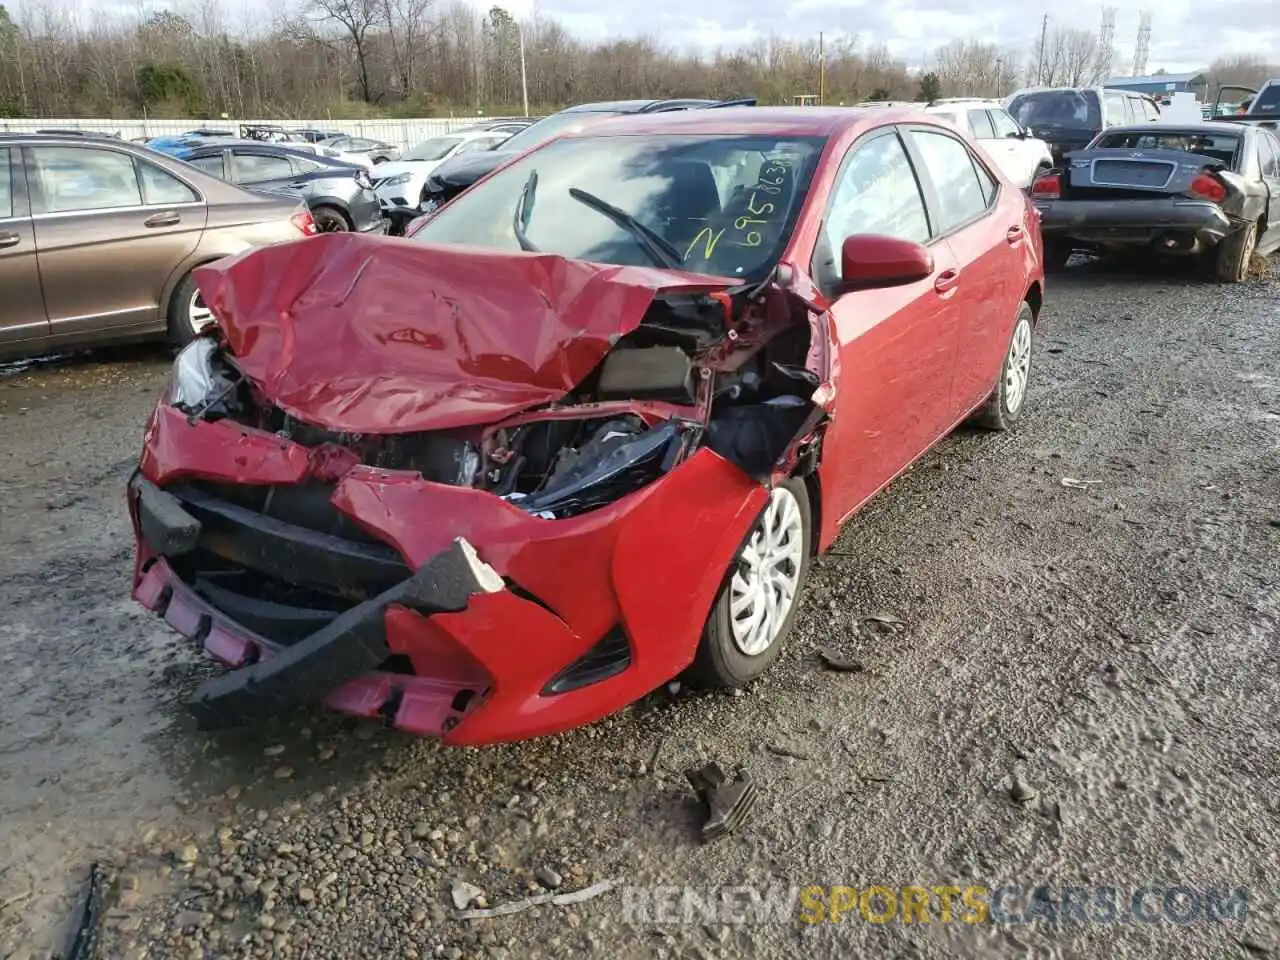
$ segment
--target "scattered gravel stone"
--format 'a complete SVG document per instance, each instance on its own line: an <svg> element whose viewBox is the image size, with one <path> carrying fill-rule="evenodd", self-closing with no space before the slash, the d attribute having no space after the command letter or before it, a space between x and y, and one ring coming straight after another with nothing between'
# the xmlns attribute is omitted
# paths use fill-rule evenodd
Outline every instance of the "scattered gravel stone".
<svg viewBox="0 0 1280 960"><path fill-rule="evenodd" d="M535 871L535 877L540 884L549 889L556 889L560 887L563 881L561 874L549 867L545 866L540 866Z"/></svg>
<svg viewBox="0 0 1280 960"><path fill-rule="evenodd" d="M471 906L484 897L484 892L481 888L461 880L454 880L451 889L451 897L454 907L459 910L464 910Z"/></svg>

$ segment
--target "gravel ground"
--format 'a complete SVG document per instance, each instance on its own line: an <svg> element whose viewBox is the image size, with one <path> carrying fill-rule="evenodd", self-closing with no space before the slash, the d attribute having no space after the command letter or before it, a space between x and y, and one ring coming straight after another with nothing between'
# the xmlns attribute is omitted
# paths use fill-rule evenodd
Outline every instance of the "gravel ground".
<svg viewBox="0 0 1280 960"><path fill-rule="evenodd" d="M815 564L797 630L774 672L742 695L662 693L595 727L527 744L455 751L316 711L213 738L196 732L179 701L209 671L127 597L131 550L122 491L147 411L167 372L163 353L134 351L14 369L0 377L0 699L0 957L45 958L61 941L91 860L112 863L103 957L486 957L971 956L1228 958L1277 954L1275 826L1280 815L1280 674L1275 643L1280 594L1280 282L1262 279L1229 289L1153 270L1134 276L1086 263L1053 284L1037 346L1029 411L1016 433L1001 436L959 431L851 522L832 553ZM1225 923L964 924L869 923L855 912L838 924L798 923L798 908L772 923L636 912L638 892L615 889L578 904L540 904L513 917L458 921L453 902L492 907L544 891L572 892L609 879L631 887L938 885L1115 886L1249 887L1248 916ZM713 845L697 843L698 809L681 771L709 759L748 767L762 791L747 829ZM859 672L830 672L816 654L828 646L863 665Z"/></svg>

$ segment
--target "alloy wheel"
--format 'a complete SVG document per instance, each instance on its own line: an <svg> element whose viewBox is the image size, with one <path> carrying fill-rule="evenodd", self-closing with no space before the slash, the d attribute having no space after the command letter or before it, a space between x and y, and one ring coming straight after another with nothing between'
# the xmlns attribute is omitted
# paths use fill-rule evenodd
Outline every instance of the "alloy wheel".
<svg viewBox="0 0 1280 960"><path fill-rule="evenodd" d="M188 306L188 319L193 332L198 333L214 320L212 312L206 305L200 292L196 289L193 293Z"/></svg>
<svg viewBox="0 0 1280 960"><path fill-rule="evenodd" d="M1020 317L1012 337L1006 362L1005 385L1005 405L1010 414L1016 414L1020 408L1025 396L1031 360L1032 331L1030 321L1025 317Z"/></svg>
<svg viewBox="0 0 1280 960"><path fill-rule="evenodd" d="M796 498L790 490L780 486L774 489L760 519L740 557L730 584L730 626L735 645L745 656L757 656L768 650L775 641L793 607L803 565L804 522Z"/></svg>

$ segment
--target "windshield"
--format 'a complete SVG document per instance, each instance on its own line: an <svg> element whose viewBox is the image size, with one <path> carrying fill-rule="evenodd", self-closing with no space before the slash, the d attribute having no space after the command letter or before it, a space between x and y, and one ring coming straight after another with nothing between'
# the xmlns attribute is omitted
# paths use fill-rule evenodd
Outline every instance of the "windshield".
<svg viewBox="0 0 1280 960"><path fill-rule="evenodd" d="M1093 144L1093 148L1112 148L1146 150L1170 150L1186 152L1216 160L1234 170L1240 143L1240 136L1228 134L1208 134L1192 131L1164 130L1157 132L1145 131L1112 132L1102 135Z"/></svg>
<svg viewBox="0 0 1280 960"><path fill-rule="evenodd" d="M445 206L411 237L415 242L471 245L507 250L531 249L594 262L624 265L669 265L696 272L747 279L760 278L775 265L789 238L826 139L746 136L671 136L576 137L552 144L517 161Z"/></svg>
<svg viewBox="0 0 1280 960"><path fill-rule="evenodd" d="M541 144L554 137L567 132L577 132L590 121L618 115L613 113L582 111L574 111L555 114L533 124L511 137L501 145L503 151L523 152Z"/></svg>
<svg viewBox="0 0 1280 960"><path fill-rule="evenodd" d="M1093 91L1058 90L1026 93L1015 97L1010 103L1008 112L1025 127L1044 126L1076 127L1094 130L1101 127L1101 113L1097 96Z"/></svg>
<svg viewBox="0 0 1280 960"><path fill-rule="evenodd" d="M461 138L453 137L440 137L429 140L418 145L405 154L403 160L432 161L441 159L452 149L461 142Z"/></svg>

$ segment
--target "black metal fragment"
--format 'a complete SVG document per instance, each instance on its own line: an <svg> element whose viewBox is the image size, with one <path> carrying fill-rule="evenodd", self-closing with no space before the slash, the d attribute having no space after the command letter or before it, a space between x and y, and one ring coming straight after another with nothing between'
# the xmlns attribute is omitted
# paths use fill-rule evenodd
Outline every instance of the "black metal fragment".
<svg viewBox="0 0 1280 960"><path fill-rule="evenodd" d="M686 777L704 805L707 817L700 830L703 842L719 839L740 828L754 807L758 794L755 783L741 766L735 770L736 779L730 780L717 763L711 762L700 768L691 768L685 771Z"/></svg>

